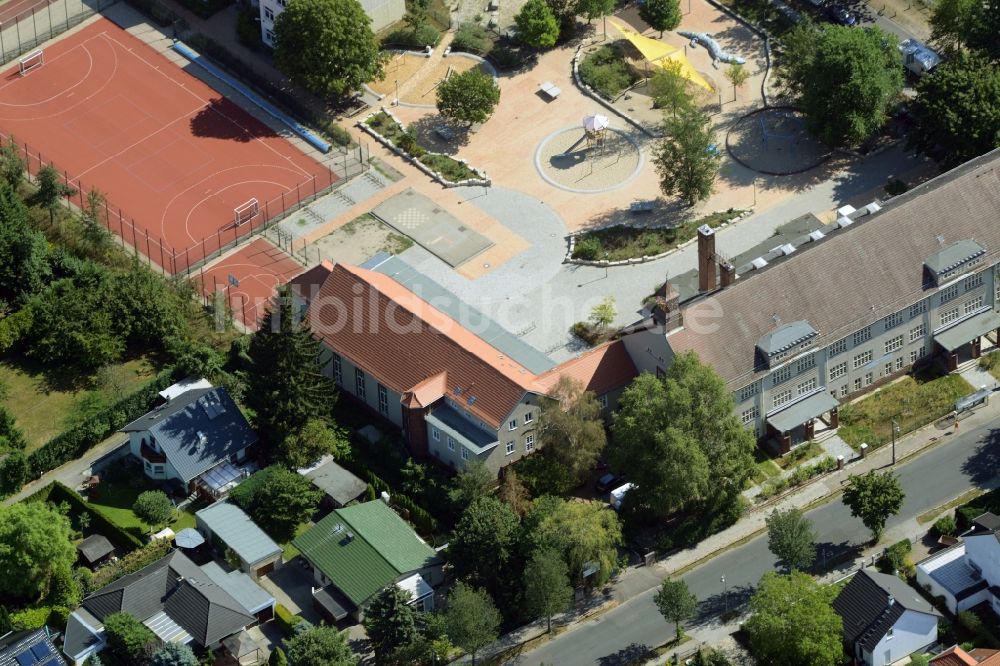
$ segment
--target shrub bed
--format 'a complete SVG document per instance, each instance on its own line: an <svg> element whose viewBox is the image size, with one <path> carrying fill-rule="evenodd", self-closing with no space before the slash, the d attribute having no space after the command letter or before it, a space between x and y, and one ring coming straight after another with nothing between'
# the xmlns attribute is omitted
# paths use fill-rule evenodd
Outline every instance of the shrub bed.
<svg viewBox="0 0 1000 666"><path fill-rule="evenodd" d="M813 465L802 465L796 468L790 476L773 479L764 484L759 497L766 499L792 488L799 486L815 476L836 470L837 462L834 458L827 456Z"/></svg>
<svg viewBox="0 0 1000 666"><path fill-rule="evenodd" d="M742 214L743 210L729 209L729 210L682 223L674 227L642 228L620 225L612 226L585 232L576 237L572 255L573 259L619 261L657 255L666 252L695 237L698 227L705 225L715 228L727 221Z"/></svg>
<svg viewBox="0 0 1000 666"><path fill-rule="evenodd" d="M430 25L425 23L414 28L406 27L391 31L382 41L383 46L397 46L420 49L422 50L426 46L435 47L440 41L440 33L437 29Z"/></svg>
<svg viewBox="0 0 1000 666"><path fill-rule="evenodd" d="M415 135L401 125L390 115L385 110L374 114L365 121L366 125L375 131L399 149L440 175L444 180L455 183L470 179L482 177L464 163L445 154L428 152L426 148L419 143Z"/></svg>
<svg viewBox="0 0 1000 666"><path fill-rule="evenodd" d="M641 77L633 71L624 58L622 47L614 43L602 46L595 51L586 55L579 64L579 73L582 81L604 97L610 100L617 98L622 92L639 81Z"/></svg>
<svg viewBox="0 0 1000 666"><path fill-rule="evenodd" d="M990 512L1000 515L1000 487L985 493L967 503L956 508L955 515L958 532L963 532L970 528L974 519L983 513Z"/></svg>

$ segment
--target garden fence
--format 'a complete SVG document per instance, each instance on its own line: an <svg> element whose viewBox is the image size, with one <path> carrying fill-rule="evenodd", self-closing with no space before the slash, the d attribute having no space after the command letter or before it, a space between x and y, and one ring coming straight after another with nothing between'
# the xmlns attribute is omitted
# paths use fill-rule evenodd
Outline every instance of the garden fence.
<svg viewBox="0 0 1000 666"><path fill-rule="evenodd" d="M0 24L0 64L5 64L34 49L44 42L72 28L91 16L116 3L118 0L39 0L35 5L21 11L12 17L4 17Z"/></svg>

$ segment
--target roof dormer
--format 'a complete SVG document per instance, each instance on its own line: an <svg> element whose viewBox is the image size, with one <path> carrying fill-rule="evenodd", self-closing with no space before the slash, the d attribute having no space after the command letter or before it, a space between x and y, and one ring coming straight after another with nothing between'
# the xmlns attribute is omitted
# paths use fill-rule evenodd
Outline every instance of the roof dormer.
<svg viewBox="0 0 1000 666"><path fill-rule="evenodd" d="M973 240L969 239L959 241L945 247L925 260L924 266L930 278L930 282L935 286L939 286L960 275L983 261L986 249Z"/></svg>
<svg viewBox="0 0 1000 666"><path fill-rule="evenodd" d="M812 345L818 333L806 320L799 320L782 325L761 336L756 345L756 350L766 366L772 367L783 360Z"/></svg>

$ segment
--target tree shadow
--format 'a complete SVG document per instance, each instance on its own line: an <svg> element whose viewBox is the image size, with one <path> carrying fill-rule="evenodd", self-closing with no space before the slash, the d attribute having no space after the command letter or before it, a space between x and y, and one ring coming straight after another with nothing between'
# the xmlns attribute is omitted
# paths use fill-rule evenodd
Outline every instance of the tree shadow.
<svg viewBox="0 0 1000 666"><path fill-rule="evenodd" d="M654 199L653 210L646 212L633 212L628 208L620 208L603 211L587 220L580 230L584 231L617 225L639 228L651 227L680 226L695 216L695 211L680 200L675 198L669 200L661 196Z"/></svg>
<svg viewBox="0 0 1000 666"><path fill-rule="evenodd" d="M976 448L972 455L963 462L962 470L976 486L997 486L998 482L996 470L1000 467L1000 429L991 429L985 436L983 440Z"/></svg>
<svg viewBox="0 0 1000 666"><path fill-rule="evenodd" d="M238 141L244 143L259 137L259 133L253 134L231 120L226 111L232 112L232 110L224 100L215 99L200 109L190 119L190 130L194 136Z"/></svg>
<svg viewBox="0 0 1000 666"><path fill-rule="evenodd" d="M407 128L414 132L420 144L430 151L453 155L457 153L460 148L469 144L474 128L447 118L438 114L428 115L411 122Z"/></svg>
<svg viewBox="0 0 1000 666"><path fill-rule="evenodd" d="M731 586L725 593L716 593L699 601L695 615L692 619L690 625L699 627L719 621L720 616L733 614L737 615L742 614L755 590L755 586L751 585Z"/></svg>
<svg viewBox="0 0 1000 666"><path fill-rule="evenodd" d="M842 541L838 543L828 542L816 542L816 558L809 571L815 575L822 575L835 571L843 573L850 572L854 567L854 561L863 554L864 544L853 544L846 541Z"/></svg>
<svg viewBox="0 0 1000 666"><path fill-rule="evenodd" d="M628 666L629 664L638 663L653 656L653 651L648 645L633 643L617 651L608 655L599 658L597 661L600 666Z"/></svg>

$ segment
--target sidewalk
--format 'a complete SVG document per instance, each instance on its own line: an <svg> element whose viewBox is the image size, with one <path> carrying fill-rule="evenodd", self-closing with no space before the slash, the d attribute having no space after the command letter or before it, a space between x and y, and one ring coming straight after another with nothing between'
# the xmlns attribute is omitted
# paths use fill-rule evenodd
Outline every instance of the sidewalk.
<svg viewBox="0 0 1000 666"><path fill-rule="evenodd" d="M784 496L751 506L741 520L725 530L709 537L692 548L681 551L649 566L630 567L620 574L603 605L598 609L587 609L586 614L572 613L561 616L555 624L568 626L564 631L572 632L595 614L609 610L655 587L668 576L678 576L745 540L755 537L766 529L765 518L774 509L804 508L817 504L838 494L850 476L888 468L892 462L892 446L886 445L863 457L857 456L847 462L843 470L819 477ZM897 464L947 440L952 430L939 428L934 422L898 440L896 446ZM534 622L504 636L497 643L481 652L479 656L484 659L497 655L505 650L545 634L545 622ZM693 638L678 650L684 652L703 643L713 645L738 628L739 618L727 625L713 623L688 632ZM1000 418L1000 396L961 418L963 428L977 428ZM905 538L919 537L927 528L913 519L887 531L881 543L890 543ZM877 546L863 554L849 568L855 571L864 561L871 562L872 553L882 550ZM843 576L844 567L839 567L820 579L830 582ZM649 663L665 663L663 657ZM464 657L455 663L466 662Z"/></svg>

